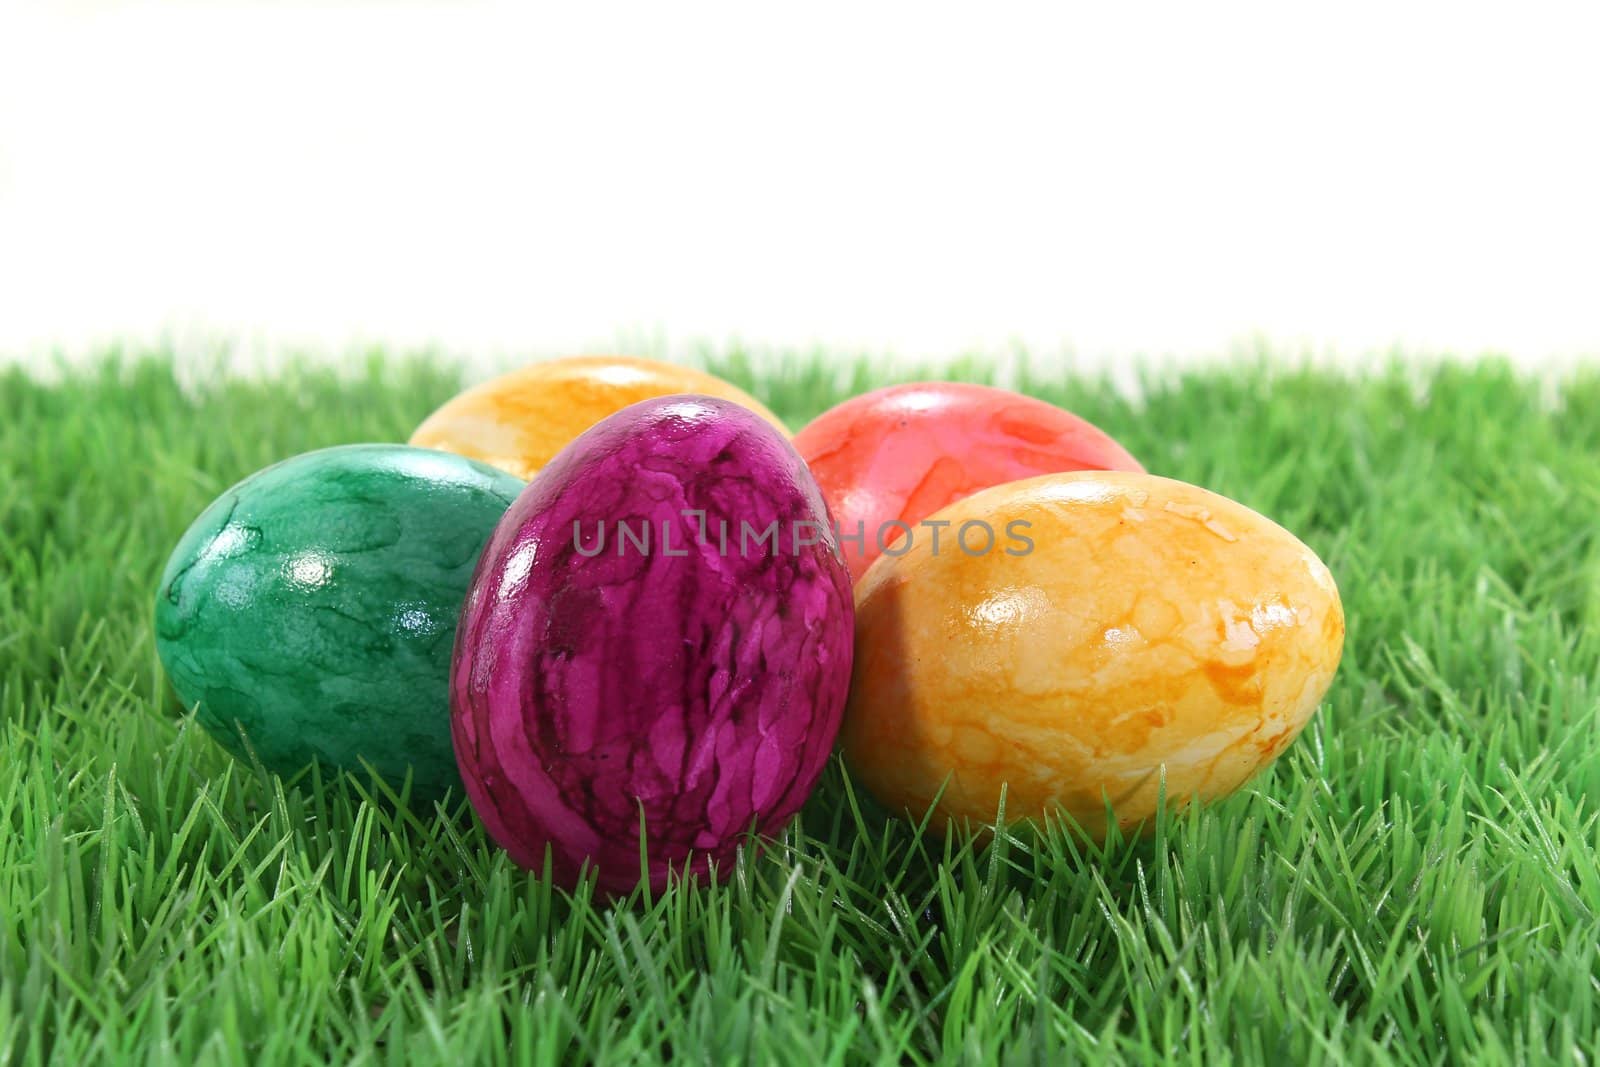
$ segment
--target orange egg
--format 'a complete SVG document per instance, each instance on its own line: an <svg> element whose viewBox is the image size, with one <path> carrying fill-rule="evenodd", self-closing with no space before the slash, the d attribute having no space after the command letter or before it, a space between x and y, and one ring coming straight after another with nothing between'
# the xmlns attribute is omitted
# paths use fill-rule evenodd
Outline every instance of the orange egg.
<svg viewBox="0 0 1600 1067"><path fill-rule="evenodd" d="M462 392L435 411L412 434L409 444L447 451L479 460L528 480L572 439L605 417L640 401L664 395L692 393L730 400L752 411L788 436L789 432L779 418L746 392L714 376L692 368L645 359L615 356L592 356L561 359L529 365Z"/></svg>
<svg viewBox="0 0 1600 1067"><path fill-rule="evenodd" d="M1004 788L1008 820L1064 811L1095 837L1105 834L1108 801L1119 824L1130 828L1154 814L1163 779L1170 806L1227 795L1288 747L1318 707L1340 660L1345 626L1337 588L1325 564L1292 534L1241 504L1188 484L1138 472L1076 472L1038 477L989 489L935 513L947 526L918 528L900 556L879 558L856 586L855 674L840 741L851 772L887 807L920 818L937 801L935 822L992 823Z"/></svg>

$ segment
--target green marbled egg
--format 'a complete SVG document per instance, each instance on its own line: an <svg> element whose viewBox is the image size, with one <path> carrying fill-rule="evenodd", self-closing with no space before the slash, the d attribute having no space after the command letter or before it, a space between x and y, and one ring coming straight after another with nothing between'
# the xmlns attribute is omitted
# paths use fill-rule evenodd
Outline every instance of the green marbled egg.
<svg viewBox="0 0 1600 1067"><path fill-rule="evenodd" d="M393 445L352 445L311 452L264 469L226 491L195 520L173 551L161 581L154 618L159 656L178 695L216 739L236 754L245 753L241 733L266 768L287 776L317 761L334 768L359 770L364 762L397 786L411 771L415 797L431 799L460 783L449 736L448 677L458 614L480 551L523 482L493 468L449 453Z"/></svg>

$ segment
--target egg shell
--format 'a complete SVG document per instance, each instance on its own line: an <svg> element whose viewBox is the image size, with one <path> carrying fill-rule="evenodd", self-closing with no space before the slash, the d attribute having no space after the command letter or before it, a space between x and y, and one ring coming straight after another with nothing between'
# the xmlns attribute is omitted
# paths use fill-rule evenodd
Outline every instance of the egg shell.
<svg viewBox="0 0 1600 1067"><path fill-rule="evenodd" d="M481 548L524 483L502 472L451 454L392 445L354 445L309 452L257 472L228 490L202 512L179 541L165 568L156 600L156 649L175 690L205 728L232 753L245 755L240 729L265 768L288 776L318 760L329 767L357 771L364 760L396 787L411 769L415 798L429 800L459 784L449 732L448 679L457 616Z"/></svg>
<svg viewBox="0 0 1600 1067"><path fill-rule="evenodd" d="M645 399L676 394L699 394L728 399L754 412L787 437L789 432L779 418L746 392L714 376L692 368L652 360L614 356L591 356L566 358L529 365L462 392L435 411L412 434L409 444L455 452L487 463L528 480L574 438L604 418Z"/></svg>
<svg viewBox="0 0 1600 1067"><path fill-rule="evenodd" d="M952 503L990 487L1047 473L1092 469L1143 471L1142 466L1112 438L1082 418L1038 399L1002 389L968 383L924 382L885 387L851 399L820 415L796 435L795 444L817 480L840 532L841 549L855 581L882 552L882 545L893 547L905 534L888 522L898 521L913 526Z"/></svg>
<svg viewBox="0 0 1600 1067"><path fill-rule="evenodd" d="M799 809L816 783L835 741L851 673L852 606L849 579L830 534L820 493L793 447L767 423L740 405L710 397L680 396L640 402L577 437L534 481L502 519L483 557L464 607L452 677L454 741L468 795L491 836L525 867L542 870L548 848L554 878L570 887L587 861L606 891L624 892L639 884L641 815L646 828L649 883L660 888L672 871L700 873L714 860L723 872L748 830L773 834ZM777 522L778 532L759 546L752 537ZM619 520L634 534L619 537Z"/></svg>
<svg viewBox="0 0 1600 1067"><path fill-rule="evenodd" d="M1340 660L1345 620L1331 573L1310 549L1279 526L1240 504L1192 485L1139 473L1085 472L1044 476L986 490L937 513L955 533L968 523L985 523L996 532L992 551L969 555L949 539L936 554L928 540L915 542L902 558L880 558L857 586L856 672L840 743L853 775L889 808L922 817L938 797L935 822L993 823L1004 787L1007 819L1065 811L1093 836L1106 833L1106 800L1125 829L1154 814L1163 771L1170 805L1226 795L1284 750L1318 707ZM988 542L980 526L972 526L966 543L975 550Z"/></svg>

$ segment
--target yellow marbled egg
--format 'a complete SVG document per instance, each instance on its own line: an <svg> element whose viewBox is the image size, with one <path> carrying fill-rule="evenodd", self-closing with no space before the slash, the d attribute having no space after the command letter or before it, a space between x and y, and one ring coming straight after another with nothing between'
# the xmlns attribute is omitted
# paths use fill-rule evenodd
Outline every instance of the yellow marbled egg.
<svg viewBox="0 0 1600 1067"><path fill-rule="evenodd" d="M529 365L462 392L435 411L411 434L410 445L448 451L484 462L528 480L574 438L604 418L639 401L672 394L693 393L729 400L751 410L789 437L789 431L775 415L748 393L714 376L691 368L646 359L614 356L572 357Z"/></svg>
<svg viewBox="0 0 1600 1067"><path fill-rule="evenodd" d="M1226 795L1284 750L1316 710L1340 661L1345 626L1338 591L1326 565L1291 533L1237 502L1185 483L1139 473L1097 471L1048 475L994 487L945 508L912 533L909 550L876 561L856 586L855 672L840 741L852 774L890 809L920 817L938 799L935 822L993 822L1004 785L1008 820L1064 811L1095 836L1104 835L1106 801L1126 829L1154 814L1164 771L1169 806Z"/></svg>

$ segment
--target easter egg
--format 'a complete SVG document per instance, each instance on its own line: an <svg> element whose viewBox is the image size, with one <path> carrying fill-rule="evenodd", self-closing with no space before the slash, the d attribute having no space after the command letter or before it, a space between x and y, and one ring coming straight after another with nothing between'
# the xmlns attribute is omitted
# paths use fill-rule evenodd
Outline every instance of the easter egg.
<svg viewBox="0 0 1600 1067"><path fill-rule="evenodd" d="M448 680L456 622L479 552L523 483L500 471L447 453L390 445L353 445L311 452L266 468L232 487L202 512L182 537L166 565L156 602L155 625L158 654L179 696L220 744L241 756L252 750L266 768L287 776L317 761L332 768L360 770L363 762L397 787L411 771L415 797L432 800L459 783L449 733Z"/></svg>
<svg viewBox="0 0 1600 1067"><path fill-rule="evenodd" d="M796 435L795 443L822 489L839 532L841 548L855 581L886 548L905 541L906 531L945 506L989 487L1048 473L1081 470L1143 470L1140 464L1112 438L1080 417L1040 400L1002 389L966 383L926 382L885 387L853 398L825 412Z"/></svg>
<svg viewBox="0 0 1600 1067"><path fill-rule="evenodd" d="M692 368L645 359L611 356L573 357L530 365L462 392L430 415L412 434L409 444L449 451L485 462L527 480L575 437L604 418L642 400L673 394L700 394L727 399L754 412L787 437L788 430L779 419L748 393L714 376Z"/></svg>
<svg viewBox="0 0 1600 1067"><path fill-rule="evenodd" d="M1345 624L1336 585L1322 561L1293 535L1245 506L1192 485L1139 473L1083 472L1042 476L985 490L936 513L950 524L941 545L920 539L900 558L880 557L856 587L856 672L840 742L852 774L890 809L920 818L933 807L936 825L993 823L1004 791L1007 819L1065 812L1093 836L1105 834L1107 803L1126 829L1152 816L1163 784L1172 807L1229 794L1288 746L1320 704L1340 660Z"/></svg>
<svg viewBox="0 0 1600 1067"><path fill-rule="evenodd" d="M486 548L463 609L451 684L454 742L468 796L491 836L525 867L541 871L548 856L554 878L572 886L587 863L605 891L628 891L642 878L659 888L671 872L700 873L715 861L723 872L751 827L764 836L781 828L806 800L831 752L847 692L851 661L851 591L816 485L789 442L759 416L732 402L701 396L674 396L635 404L582 434L550 463L507 511ZM649 863L641 868L641 823Z"/></svg>

